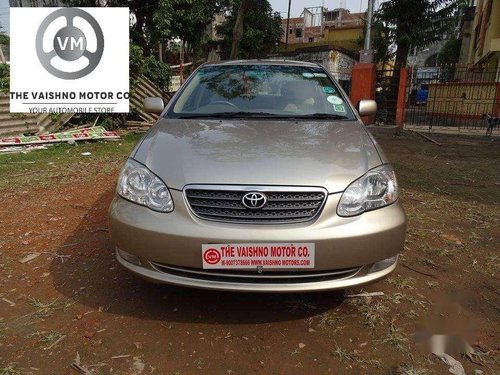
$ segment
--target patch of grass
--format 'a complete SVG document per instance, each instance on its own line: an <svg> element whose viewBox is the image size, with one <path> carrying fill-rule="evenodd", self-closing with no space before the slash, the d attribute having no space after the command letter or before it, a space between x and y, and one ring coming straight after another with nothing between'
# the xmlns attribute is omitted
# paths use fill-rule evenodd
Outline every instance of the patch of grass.
<svg viewBox="0 0 500 375"><path fill-rule="evenodd" d="M42 336L40 342L42 344L48 346L56 341L63 336L63 334L59 332L55 331L50 331Z"/></svg>
<svg viewBox="0 0 500 375"><path fill-rule="evenodd" d="M403 331L403 330L395 326L394 319L391 323L388 334L382 339L379 341L383 344L388 344L394 347L403 352L408 352L409 340L407 336Z"/></svg>
<svg viewBox="0 0 500 375"><path fill-rule="evenodd" d="M340 360L344 362L355 363L362 363L363 360L356 351L348 351L345 349L337 345L335 349L331 353Z"/></svg>
<svg viewBox="0 0 500 375"><path fill-rule="evenodd" d="M5 335L5 333L7 329L6 323L4 322L4 318L2 317L0 317L0 339L2 339Z"/></svg>
<svg viewBox="0 0 500 375"><path fill-rule="evenodd" d="M30 334L27 336L30 338L36 337L37 338L39 343L44 346L49 346L63 336L63 334L57 331L51 330L53 331L48 332L44 331L37 331Z"/></svg>
<svg viewBox="0 0 500 375"><path fill-rule="evenodd" d="M355 305L358 311L365 319L365 324L372 329L374 329L385 321L384 317L390 310L388 306L383 303L383 301L379 301L373 302L373 299L370 297L364 297L362 298L353 299L351 303Z"/></svg>
<svg viewBox="0 0 500 375"><path fill-rule="evenodd" d="M426 285L430 288L428 289L434 289L440 284L436 281L426 281Z"/></svg>
<svg viewBox="0 0 500 375"><path fill-rule="evenodd" d="M419 262L423 264L424 265L430 266L436 269L439 268L438 264L437 264L432 260L428 258L423 258L425 259L419 259Z"/></svg>
<svg viewBox="0 0 500 375"><path fill-rule="evenodd" d="M390 278L386 281L390 284L394 286L399 289L407 289L411 290L414 288L415 280L414 278L410 277L404 277L400 275L395 276L397 277Z"/></svg>
<svg viewBox="0 0 500 375"><path fill-rule="evenodd" d="M319 317L318 327L325 329L329 329L333 328L334 330L335 331L343 321L343 316L338 314L334 311L327 311L322 314Z"/></svg>
<svg viewBox="0 0 500 375"><path fill-rule="evenodd" d="M21 373L22 372L18 369L16 364L10 364L0 370L0 375L20 375Z"/></svg>
<svg viewBox="0 0 500 375"><path fill-rule="evenodd" d="M420 294L415 295L413 294L408 294L397 292L387 296L389 301L394 304L409 303L424 310L426 310L429 308L430 302L426 300L424 296ZM409 317L411 316L415 317L419 316L418 312L414 310L410 310L404 313Z"/></svg>
<svg viewBox="0 0 500 375"><path fill-rule="evenodd" d="M77 142L74 146L62 143L52 145L46 150L36 150L26 153L4 154L0 155L0 190L9 189L13 190L25 186L49 186L63 182L65 178L72 179L80 175L92 175L96 165L106 170L102 173L109 173L115 169L119 169L134 146L143 134L130 134L123 137L118 141L107 141ZM91 152L91 156L81 156L82 152Z"/></svg>
<svg viewBox="0 0 500 375"><path fill-rule="evenodd" d="M380 368L382 363L378 360L367 359L359 354L357 351L350 351L345 349L341 347L336 344L336 348L332 350L332 355L339 359L341 361L347 363L351 365L353 364L362 365L370 365L375 366Z"/></svg>
<svg viewBox="0 0 500 375"><path fill-rule="evenodd" d="M66 302L56 298L54 300L47 302L43 302L38 299L32 298L29 300L29 304L37 309L34 313L35 316L40 317L47 317L53 314L56 310L65 309L72 305L74 302Z"/></svg>
<svg viewBox="0 0 500 375"><path fill-rule="evenodd" d="M358 306L358 311L364 316L365 320L365 324L372 329L374 329L379 325L385 321L384 316L391 311L383 302L379 301L375 303L365 303Z"/></svg>
<svg viewBox="0 0 500 375"><path fill-rule="evenodd" d="M391 375L426 375L430 374L430 372L424 368L418 367L413 366L415 365L409 364L405 364L403 365L398 367L395 371L391 372Z"/></svg>

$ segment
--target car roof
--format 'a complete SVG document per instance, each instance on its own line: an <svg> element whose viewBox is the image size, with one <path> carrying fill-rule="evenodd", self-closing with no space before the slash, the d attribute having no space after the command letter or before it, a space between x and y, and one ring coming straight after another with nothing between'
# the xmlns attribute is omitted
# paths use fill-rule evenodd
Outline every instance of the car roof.
<svg viewBox="0 0 500 375"><path fill-rule="evenodd" d="M207 63L203 65L207 66L226 65L226 66L235 65L274 65L293 66L316 67L320 66L319 64L310 62L289 60L272 60L266 59L262 60L258 59L252 59L250 60L234 60L224 61L212 63Z"/></svg>

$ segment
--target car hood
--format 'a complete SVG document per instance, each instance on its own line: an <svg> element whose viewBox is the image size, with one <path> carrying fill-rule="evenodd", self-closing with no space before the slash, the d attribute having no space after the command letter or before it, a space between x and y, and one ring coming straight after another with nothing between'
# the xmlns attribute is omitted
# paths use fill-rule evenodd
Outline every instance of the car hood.
<svg viewBox="0 0 500 375"><path fill-rule="evenodd" d="M166 182L169 188L181 190L186 184L215 184L313 186L324 187L331 193L343 191L350 183L370 169L381 164L381 159L373 142L363 126L353 121L297 121L241 120L161 119L147 134L132 157L142 163Z"/></svg>

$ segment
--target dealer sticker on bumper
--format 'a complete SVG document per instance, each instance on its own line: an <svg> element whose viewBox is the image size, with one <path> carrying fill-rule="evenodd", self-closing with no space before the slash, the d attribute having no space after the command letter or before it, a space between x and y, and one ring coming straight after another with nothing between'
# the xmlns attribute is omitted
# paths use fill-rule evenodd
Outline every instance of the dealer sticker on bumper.
<svg viewBox="0 0 500 375"><path fill-rule="evenodd" d="M259 243L257 244L247 243L241 244L202 244L202 253L203 269L255 269L259 270L266 269L305 269L314 268L315 254L315 243Z"/></svg>

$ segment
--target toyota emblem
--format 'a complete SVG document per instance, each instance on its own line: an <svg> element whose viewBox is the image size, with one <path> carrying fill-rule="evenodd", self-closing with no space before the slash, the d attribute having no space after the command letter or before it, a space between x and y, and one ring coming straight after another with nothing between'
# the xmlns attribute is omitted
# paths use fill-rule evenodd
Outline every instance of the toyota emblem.
<svg viewBox="0 0 500 375"><path fill-rule="evenodd" d="M250 209L254 209L254 210L263 208L267 203L267 198L265 194L258 192L249 192L244 195L242 199L242 203L246 208Z"/></svg>

